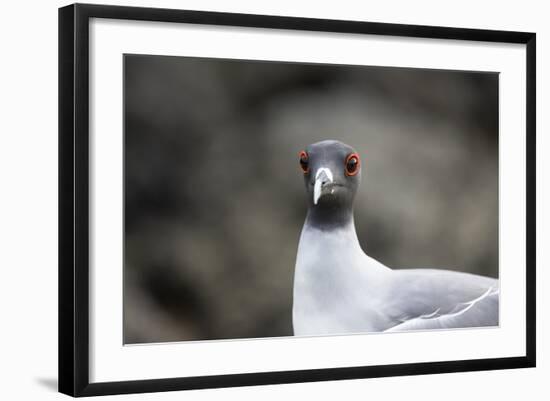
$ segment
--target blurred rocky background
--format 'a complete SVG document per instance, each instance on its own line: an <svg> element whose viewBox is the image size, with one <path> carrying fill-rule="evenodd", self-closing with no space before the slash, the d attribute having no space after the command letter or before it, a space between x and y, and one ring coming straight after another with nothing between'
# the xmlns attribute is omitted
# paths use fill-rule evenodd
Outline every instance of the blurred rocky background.
<svg viewBox="0 0 550 401"><path fill-rule="evenodd" d="M124 342L135 343L293 335L291 318L293 273L299 235L306 211L305 194L297 153L309 143L329 138L342 140L358 149L363 161L363 181L356 200L355 219L360 241L366 253L393 268L445 268L498 277L498 75L486 73L240 61L151 56L125 55L125 209Z"/></svg>

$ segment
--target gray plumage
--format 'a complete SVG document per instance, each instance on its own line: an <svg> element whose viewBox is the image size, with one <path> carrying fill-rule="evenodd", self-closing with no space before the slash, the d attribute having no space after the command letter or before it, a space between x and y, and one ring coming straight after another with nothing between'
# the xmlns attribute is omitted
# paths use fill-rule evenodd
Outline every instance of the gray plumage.
<svg viewBox="0 0 550 401"><path fill-rule="evenodd" d="M495 326L499 324L499 285L497 279L471 274L439 269L415 269L395 270L387 267L364 253L357 238L353 217L353 203L361 177L360 163L355 174L346 173L346 161L355 151L349 146L337 141L324 141L307 146L303 163L308 165L304 177L308 199L308 211L299 242L294 282L293 317L294 334L299 335L309 335L368 332Z"/></svg>

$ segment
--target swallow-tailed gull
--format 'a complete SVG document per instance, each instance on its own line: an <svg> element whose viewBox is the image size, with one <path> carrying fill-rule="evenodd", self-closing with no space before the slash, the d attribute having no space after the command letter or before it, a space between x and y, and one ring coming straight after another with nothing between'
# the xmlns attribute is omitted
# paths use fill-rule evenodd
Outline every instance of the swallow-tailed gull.
<svg viewBox="0 0 550 401"><path fill-rule="evenodd" d="M391 269L364 253L358 241L353 218L353 203L361 178L361 159L354 149L340 141L328 140L310 145L300 153L299 162L303 171L308 200L308 210L299 241L295 271L293 297L293 325L295 335L307 335L475 327L499 325L499 280L472 274L439 269Z"/></svg>

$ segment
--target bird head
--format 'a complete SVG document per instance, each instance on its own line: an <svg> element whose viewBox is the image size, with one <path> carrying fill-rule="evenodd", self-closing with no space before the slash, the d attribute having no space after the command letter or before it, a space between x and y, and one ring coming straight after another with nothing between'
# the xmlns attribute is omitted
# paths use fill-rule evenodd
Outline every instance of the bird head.
<svg viewBox="0 0 550 401"><path fill-rule="evenodd" d="M358 154L352 147L336 140L326 140L309 145L299 153L299 163L304 176L304 180L309 200L308 203L311 208L327 208L332 209L342 207L351 209L361 178L361 162Z"/></svg>

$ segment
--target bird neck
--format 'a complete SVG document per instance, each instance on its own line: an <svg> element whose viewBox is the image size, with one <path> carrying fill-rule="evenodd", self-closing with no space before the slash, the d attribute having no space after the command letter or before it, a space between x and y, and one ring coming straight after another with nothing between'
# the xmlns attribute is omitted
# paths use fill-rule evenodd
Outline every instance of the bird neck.
<svg viewBox="0 0 550 401"><path fill-rule="evenodd" d="M353 209L350 207L341 207L341 205L320 205L311 205L308 209L305 225L317 229L324 231L330 230L341 229L350 227L355 234L355 228L353 216Z"/></svg>

